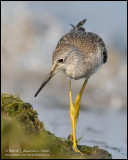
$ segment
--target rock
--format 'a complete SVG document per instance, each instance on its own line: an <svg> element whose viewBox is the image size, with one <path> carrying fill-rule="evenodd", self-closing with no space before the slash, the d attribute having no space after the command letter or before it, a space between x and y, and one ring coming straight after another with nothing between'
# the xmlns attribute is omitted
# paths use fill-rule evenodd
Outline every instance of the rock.
<svg viewBox="0 0 128 160"><path fill-rule="evenodd" d="M28 103L24 103L19 97L14 95L2 93L1 96L1 100L2 122L1 126L2 132L1 131L2 143L1 142L2 149L1 154L3 159L17 158L18 159L19 157L24 159L28 158L33 159L49 158L52 159L61 158L59 159L66 158L70 158L91 159L110 159L113 157L108 152L102 149L101 148L100 150L98 146L91 147L82 145L78 145L79 150L84 154L82 155L74 152L72 148L72 140L68 139L66 140L62 138L56 136L45 129L43 122L40 122L38 118L38 113L34 110L33 109L32 105Z"/></svg>

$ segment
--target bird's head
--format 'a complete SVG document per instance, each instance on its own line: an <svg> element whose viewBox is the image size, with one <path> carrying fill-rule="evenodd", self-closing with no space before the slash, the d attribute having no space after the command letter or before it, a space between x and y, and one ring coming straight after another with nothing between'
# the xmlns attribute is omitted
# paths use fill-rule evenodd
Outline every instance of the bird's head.
<svg viewBox="0 0 128 160"><path fill-rule="evenodd" d="M66 69L67 65L68 62L69 64L68 59L69 55L71 54L73 49L72 48L70 45L59 45L61 46L57 47L53 53L52 60L52 67L50 71L44 80L40 87L37 91L35 95L35 98L41 90L46 84L56 73L60 71L64 71Z"/></svg>

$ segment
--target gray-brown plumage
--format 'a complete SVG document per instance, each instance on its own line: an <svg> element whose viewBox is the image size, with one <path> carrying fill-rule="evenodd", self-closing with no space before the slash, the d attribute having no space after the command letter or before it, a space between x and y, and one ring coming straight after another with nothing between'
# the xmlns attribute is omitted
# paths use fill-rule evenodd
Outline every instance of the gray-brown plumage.
<svg viewBox="0 0 128 160"><path fill-rule="evenodd" d="M44 86L52 77L56 72L61 71L68 77L75 79L85 78L87 79L101 67L101 65L107 61L107 51L105 45L103 41L99 36L95 34L90 32L86 32L82 25L85 23L86 19L82 20L84 21L79 22L76 26L72 25L70 25L74 28L67 34L62 37L59 41L53 53L52 60L52 69L39 89L36 93L35 96L37 95Z"/></svg>
<svg viewBox="0 0 128 160"><path fill-rule="evenodd" d="M76 29L73 25L73 29L67 34L62 37L58 43L58 44L53 54L52 60L53 62L53 64L57 62L57 60L63 59L63 62L61 62L67 65L64 65L63 71L68 77L76 79L84 78L88 78L90 76L99 69L101 65L106 62L107 58L107 51L104 43L102 39L97 35L93 33L89 32L85 32L82 27L82 25L76 25ZM79 24L83 24L82 22L78 23Z"/></svg>

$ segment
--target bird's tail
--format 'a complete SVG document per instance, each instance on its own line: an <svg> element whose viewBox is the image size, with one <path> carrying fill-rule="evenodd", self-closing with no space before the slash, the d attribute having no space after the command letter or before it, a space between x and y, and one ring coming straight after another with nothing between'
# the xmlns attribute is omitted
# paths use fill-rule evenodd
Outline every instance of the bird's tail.
<svg viewBox="0 0 128 160"><path fill-rule="evenodd" d="M86 21L86 19L85 19L81 21L75 26L73 24L69 24L73 27L70 32L77 31L85 31L85 28L82 27L83 25Z"/></svg>

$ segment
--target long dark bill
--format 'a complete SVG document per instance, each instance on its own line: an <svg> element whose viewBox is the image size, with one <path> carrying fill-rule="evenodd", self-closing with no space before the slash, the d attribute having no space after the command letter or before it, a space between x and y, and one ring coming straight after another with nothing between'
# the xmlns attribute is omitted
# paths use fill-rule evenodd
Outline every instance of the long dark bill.
<svg viewBox="0 0 128 160"><path fill-rule="evenodd" d="M55 75L54 71L50 71L49 73L43 82L40 87L35 94L35 98L41 90L51 78Z"/></svg>

